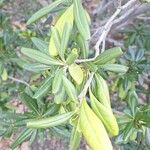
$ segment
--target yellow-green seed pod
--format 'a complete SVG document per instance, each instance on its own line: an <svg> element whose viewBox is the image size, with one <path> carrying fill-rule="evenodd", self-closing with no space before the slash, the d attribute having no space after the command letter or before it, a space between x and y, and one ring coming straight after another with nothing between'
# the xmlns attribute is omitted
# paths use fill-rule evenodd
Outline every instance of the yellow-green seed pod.
<svg viewBox="0 0 150 150"><path fill-rule="evenodd" d="M88 144L92 150L113 150L113 148L110 140L103 124L101 121L90 108L87 103L85 98L84 100L83 98L80 114L80 125L81 131L83 134Z"/></svg>
<svg viewBox="0 0 150 150"><path fill-rule="evenodd" d="M112 107L110 105L110 101L109 90L106 82L99 74L95 74L96 84L97 86L96 87L97 99L105 106L109 108Z"/></svg>
<svg viewBox="0 0 150 150"><path fill-rule="evenodd" d="M62 36L65 24L67 24L71 26L70 30L72 30L74 18L73 13L73 4L68 8L67 9L63 14L62 14L58 20L55 25L55 27L58 31L60 38L62 38ZM54 37L53 39L53 34L52 34L50 39L49 48L49 52L50 56L57 56L58 54L57 46L55 44Z"/></svg>
<svg viewBox="0 0 150 150"><path fill-rule="evenodd" d="M113 136L114 136L118 135L119 131L119 129L115 116L114 116L112 111L111 109L106 107L98 101L91 91L90 89L89 91L90 95L91 105L93 110L96 114L101 120L109 133Z"/></svg>
<svg viewBox="0 0 150 150"><path fill-rule="evenodd" d="M71 76L79 86L81 84L83 80L83 75L84 77L83 72L80 66L76 64L73 64L69 66L69 72Z"/></svg>

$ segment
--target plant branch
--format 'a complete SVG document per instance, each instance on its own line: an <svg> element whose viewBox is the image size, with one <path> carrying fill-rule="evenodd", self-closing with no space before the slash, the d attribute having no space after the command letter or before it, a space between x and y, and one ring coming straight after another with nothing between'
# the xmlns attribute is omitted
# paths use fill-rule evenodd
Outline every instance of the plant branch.
<svg viewBox="0 0 150 150"><path fill-rule="evenodd" d="M83 89L78 97L81 103L82 100L85 96L90 85L92 81L94 74L94 72L92 72L89 76L89 78L86 83Z"/></svg>
<svg viewBox="0 0 150 150"><path fill-rule="evenodd" d="M86 59L77 60L76 62L78 63L91 61L95 60L95 58L99 55L100 51L100 46L102 43L102 47L101 51L102 53L105 49L105 43L107 35L109 32L111 28L114 23L115 18L119 15L121 11L125 10L126 8L138 0L131 0L129 1L125 4L126 5L121 6L121 2L119 1L120 3L118 4L120 4L117 9L114 13L108 20L104 26L102 32L102 33L94 47L96 51L95 54L96 55L92 58ZM89 78L85 84L84 88L83 89L78 97L81 103L83 97L85 97L88 89L92 81L94 74L94 72L92 72L89 76ZM101 27L100 28L101 30Z"/></svg>
<svg viewBox="0 0 150 150"><path fill-rule="evenodd" d="M8 78L15 82L21 83L29 87L31 86L26 82L22 80L9 76L8 77Z"/></svg>
<svg viewBox="0 0 150 150"><path fill-rule="evenodd" d="M85 59L76 60L77 63L87 62L90 61L94 61L99 54L100 52L100 48L101 44L103 44L102 47L101 52L103 52L105 50L104 45L105 47L105 42L107 35L109 32L111 28L114 23L115 18L120 14L120 12L124 10L130 6L135 2L138 0L131 0L129 1L124 5L122 6L118 6L117 10L116 10L112 16L111 16L103 27L103 30L101 27L97 29L99 30L95 31L98 33L98 31L102 29L102 32L99 38L94 47L96 52L95 51L95 56L93 58Z"/></svg>

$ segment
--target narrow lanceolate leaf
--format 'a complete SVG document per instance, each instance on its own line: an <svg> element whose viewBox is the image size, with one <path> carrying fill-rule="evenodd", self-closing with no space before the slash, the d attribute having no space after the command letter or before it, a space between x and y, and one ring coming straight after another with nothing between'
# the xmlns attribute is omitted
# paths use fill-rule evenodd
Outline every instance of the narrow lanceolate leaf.
<svg viewBox="0 0 150 150"><path fill-rule="evenodd" d="M52 79L52 77L47 77L49 78L46 78L42 84L37 90L33 96L33 98L37 99L43 97L48 91L51 85Z"/></svg>
<svg viewBox="0 0 150 150"><path fill-rule="evenodd" d="M30 147L36 139L38 131L38 129L33 129L33 131L29 141Z"/></svg>
<svg viewBox="0 0 150 150"><path fill-rule="evenodd" d="M96 86L95 88L98 100L105 106L109 108L110 108L110 101L109 90L106 82L99 74L95 74Z"/></svg>
<svg viewBox="0 0 150 150"><path fill-rule="evenodd" d="M36 72L38 72L50 69L52 67L44 64L36 63L32 63L34 64L27 64L23 65L23 68L29 71Z"/></svg>
<svg viewBox="0 0 150 150"><path fill-rule="evenodd" d="M42 52L48 54L48 44L44 41L38 38L34 37L31 39L35 46Z"/></svg>
<svg viewBox="0 0 150 150"><path fill-rule="evenodd" d="M89 50L89 46L88 41L85 41L81 34L77 34L76 41L77 39L77 43L80 49L81 56L84 58L88 58Z"/></svg>
<svg viewBox="0 0 150 150"><path fill-rule="evenodd" d="M80 0L74 0L74 10L75 22L78 29L80 33L83 37L85 40L91 39L90 38L90 32L89 25L86 13L82 5L82 1Z"/></svg>
<svg viewBox="0 0 150 150"><path fill-rule="evenodd" d="M58 0L49 5L43 8L38 11L28 20L27 25L28 25L36 21L47 14L53 11L56 7L62 3L63 3L67 0Z"/></svg>
<svg viewBox="0 0 150 150"><path fill-rule="evenodd" d="M36 61L43 64L52 65L64 65L59 61L54 59L43 53L33 49L27 48L22 48L21 51L23 54Z"/></svg>
<svg viewBox="0 0 150 150"><path fill-rule="evenodd" d="M120 47L114 47L116 48L112 48L105 51L98 56L94 62L94 63L99 65L107 63L112 60L118 57L123 53Z"/></svg>
<svg viewBox="0 0 150 150"><path fill-rule="evenodd" d="M80 143L80 142L82 135L80 130L79 132L79 123L76 123L78 124L74 126L71 133L70 144L69 150L77 150Z"/></svg>
<svg viewBox="0 0 150 150"><path fill-rule="evenodd" d="M67 23L64 25L64 29L62 35L61 43L60 50L59 54L62 59L64 59L65 50L67 49L70 35L72 30L72 23L71 25Z"/></svg>
<svg viewBox="0 0 150 150"><path fill-rule="evenodd" d="M52 93L54 93L54 94L60 91L58 90L61 88L62 84L63 68L62 68L57 70L53 80L52 87Z"/></svg>
<svg viewBox="0 0 150 150"><path fill-rule="evenodd" d="M38 100L34 99L25 93L24 92L20 94L20 98L23 103L31 110L37 114L39 115L38 107L37 102L37 101Z"/></svg>
<svg viewBox="0 0 150 150"><path fill-rule="evenodd" d="M92 108L95 113L103 123L109 133L114 136L118 135L119 131L119 129L115 116L113 114L111 109L106 107L98 101L91 91L92 90L89 90L91 103Z"/></svg>
<svg viewBox="0 0 150 150"><path fill-rule="evenodd" d="M77 101L77 95L76 90L74 86L70 80L68 80L64 75L63 78L63 84L65 88L65 90L68 95L73 101Z"/></svg>
<svg viewBox="0 0 150 150"><path fill-rule="evenodd" d="M132 91L128 92L128 104L131 110L133 115L135 115L138 104L138 97L137 93L133 90L134 91L130 90Z"/></svg>
<svg viewBox="0 0 150 150"><path fill-rule="evenodd" d="M128 71L128 67L124 66L125 65L115 64L105 64L100 67L104 69L104 70L118 73L126 73Z"/></svg>
<svg viewBox="0 0 150 150"><path fill-rule="evenodd" d="M51 36L49 48L49 52L51 52L50 55L53 56L57 55L58 53L59 51L60 53L60 42L61 44L60 40L61 41L59 33L57 28L52 26L51 29Z"/></svg>
<svg viewBox="0 0 150 150"><path fill-rule="evenodd" d="M76 64L73 64L69 66L69 72L71 76L79 86L81 84L83 80L83 75L84 77L83 72L80 66Z"/></svg>
<svg viewBox="0 0 150 150"><path fill-rule="evenodd" d="M36 120L34 120L27 123L27 127L32 128L48 128L57 126L63 123L65 123L71 118L74 113L75 112L69 112L67 113L63 113L65 114L57 115L52 117Z"/></svg>
<svg viewBox="0 0 150 150"><path fill-rule="evenodd" d="M73 13L73 3L71 6L66 9L66 10L60 17L56 23L54 27L57 29L61 40L62 38L63 32L66 24L69 24L69 28L66 30L70 30L67 32L71 32L73 25L74 18ZM51 56L53 57L58 55L59 53L57 47L57 46L54 40L54 36L53 33L52 33L49 44L49 52L50 56Z"/></svg>
<svg viewBox="0 0 150 150"><path fill-rule="evenodd" d="M52 115L54 115L59 112L60 108L60 105L53 103L55 104L50 105L47 109L43 116L44 117Z"/></svg>
<svg viewBox="0 0 150 150"><path fill-rule="evenodd" d="M65 101L66 95L65 90L63 86L61 86L61 90L57 93L55 94L54 101L56 104L60 104Z"/></svg>
<svg viewBox="0 0 150 150"><path fill-rule="evenodd" d="M16 146L18 146L26 140L31 136L33 131L31 130L33 129L24 129L13 143L12 142L11 149L14 149L18 147Z"/></svg>
<svg viewBox="0 0 150 150"><path fill-rule="evenodd" d="M111 143L104 126L103 127L103 123L101 121L90 108L87 103L85 99L83 99L80 114L80 127L83 134L87 142L92 150L112 150L113 148Z"/></svg>

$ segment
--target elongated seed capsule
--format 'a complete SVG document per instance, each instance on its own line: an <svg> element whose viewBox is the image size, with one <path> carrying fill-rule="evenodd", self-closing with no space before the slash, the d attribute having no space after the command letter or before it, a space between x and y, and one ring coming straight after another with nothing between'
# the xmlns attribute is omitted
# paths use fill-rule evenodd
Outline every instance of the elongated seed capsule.
<svg viewBox="0 0 150 150"><path fill-rule="evenodd" d="M109 133L114 136L118 135L119 131L119 129L115 116L114 116L112 111L111 109L106 107L98 101L91 91L90 89L89 91L90 95L91 105L93 110L96 114L101 120Z"/></svg>
<svg viewBox="0 0 150 150"><path fill-rule="evenodd" d="M83 98L80 114L80 127L83 134L88 144L92 150L113 150L112 145L109 138L104 126L103 125L101 121L90 108L87 103L85 98L84 100Z"/></svg>
<svg viewBox="0 0 150 150"><path fill-rule="evenodd" d="M78 85L80 85L82 83L84 75L82 70L80 66L81 65L73 64L71 65L70 65L68 69L69 69L69 72L71 76Z"/></svg>
<svg viewBox="0 0 150 150"><path fill-rule="evenodd" d="M96 84L96 91L98 100L105 106L109 108L110 108L110 100L108 87L106 82L99 74L95 74Z"/></svg>

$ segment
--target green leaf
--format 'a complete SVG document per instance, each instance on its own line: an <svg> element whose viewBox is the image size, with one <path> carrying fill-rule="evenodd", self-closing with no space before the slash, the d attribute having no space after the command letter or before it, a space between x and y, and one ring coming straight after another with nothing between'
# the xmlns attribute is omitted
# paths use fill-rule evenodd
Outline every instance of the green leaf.
<svg viewBox="0 0 150 150"><path fill-rule="evenodd" d="M37 61L37 62L49 65L64 65L59 61L57 60L52 58L45 54L36 50L28 48L22 48L21 51L22 53L32 59Z"/></svg>
<svg viewBox="0 0 150 150"><path fill-rule="evenodd" d="M85 40L91 39L90 38L90 30L88 21L87 16L84 9L82 5L82 1L80 0L75 0L73 1L74 3L74 10L75 22L78 29L80 33L83 37Z"/></svg>
<svg viewBox="0 0 150 150"><path fill-rule="evenodd" d="M38 107L37 102L37 101L38 100L34 99L25 93L24 92L20 94L20 98L23 103L31 110L37 114L39 115Z"/></svg>
<svg viewBox="0 0 150 150"><path fill-rule="evenodd" d="M55 127L51 128L51 130L58 134L59 134L60 137L60 135L63 136L63 139L65 137L70 138L70 131L65 127L67 126L60 126L62 125Z"/></svg>
<svg viewBox="0 0 150 150"><path fill-rule="evenodd" d="M137 62L141 60L144 55L144 49L141 49L137 51L135 55L135 61Z"/></svg>
<svg viewBox="0 0 150 150"><path fill-rule="evenodd" d="M46 78L42 84L38 89L33 96L33 98L37 99L43 97L48 91L51 85L52 79L52 77L47 77L49 78Z"/></svg>
<svg viewBox="0 0 150 150"><path fill-rule="evenodd" d="M31 39L34 44L40 51L45 53L48 54L48 44L44 41L38 38L34 37L32 38Z"/></svg>
<svg viewBox="0 0 150 150"><path fill-rule="evenodd" d="M65 88L65 90L68 95L73 101L77 101L77 95L76 90L74 86L70 80L68 80L64 75L63 78L63 84Z"/></svg>
<svg viewBox="0 0 150 150"><path fill-rule="evenodd" d="M94 62L95 64L99 65L107 63L113 59L117 58L118 57L123 53L120 47L115 47L110 49L109 49L105 51L98 56Z"/></svg>
<svg viewBox="0 0 150 150"><path fill-rule="evenodd" d="M44 71L49 69L52 67L44 64L37 63L33 63L35 64L25 64L24 63L23 68L29 71L36 72Z"/></svg>
<svg viewBox="0 0 150 150"><path fill-rule="evenodd" d="M43 8L38 11L28 20L27 25L28 25L34 22L47 14L53 11L54 11L55 8L59 5L65 2L67 0L58 0L49 5Z"/></svg>
<svg viewBox="0 0 150 150"><path fill-rule="evenodd" d="M133 115L135 115L136 110L138 103L138 97L135 91L130 91L129 93L128 104L131 110Z"/></svg>
<svg viewBox="0 0 150 150"><path fill-rule="evenodd" d="M125 142L128 141L130 136L132 135L134 127L133 129L133 122L129 122L126 126L126 127L123 132L123 138Z"/></svg>
<svg viewBox="0 0 150 150"><path fill-rule="evenodd" d="M128 67L124 66L125 65L115 64L105 64L101 66L100 67L107 71L109 71L119 73L126 73L128 71Z"/></svg>
<svg viewBox="0 0 150 150"><path fill-rule="evenodd" d="M138 109L137 113L136 111L135 119L141 121L148 123L150 123L150 104L148 104L144 106L142 108Z"/></svg>
<svg viewBox="0 0 150 150"><path fill-rule="evenodd" d="M62 38L62 36L65 24L67 23L71 26L73 26L73 22L74 18L73 13L73 4L69 6L62 14L57 21L55 25L55 27L57 30L59 34L60 38L61 40ZM50 39L49 46L49 52L50 56L54 57L58 55L59 53L61 54L59 51L61 50L56 47L58 47L53 38L53 34Z"/></svg>
<svg viewBox="0 0 150 150"><path fill-rule="evenodd" d="M58 92L62 85L61 86L62 82L63 70L63 68L59 69L56 71L56 72L55 76L53 80L52 87L52 93L54 93L54 94Z"/></svg>
<svg viewBox="0 0 150 150"><path fill-rule="evenodd" d="M63 124L61 123L66 123L72 116L74 113L75 112L70 112L62 114L47 118L36 120L31 121L27 123L27 127L32 128L48 128L57 126Z"/></svg>
<svg viewBox="0 0 150 150"><path fill-rule="evenodd" d="M89 50L89 46L88 41L85 41L83 37L82 38L81 34L77 34L76 41L77 39L77 43L80 49L81 55L83 58L88 58Z"/></svg>
<svg viewBox="0 0 150 150"><path fill-rule="evenodd" d="M32 134L30 138L30 142L29 140L31 146L33 143L36 139L38 131L38 129L34 129Z"/></svg>
<svg viewBox="0 0 150 150"><path fill-rule="evenodd" d="M86 67L86 69L92 72L96 72L98 69L97 65L96 65L92 62L86 62L82 64Z"/></svg>
<svg viewBox="0 0 150 150"><path fill-rule="evenodd" d="M59 112L60 108L60 105L53 103L55 104L50 105L47 109L43 116L44 117L52 115L54 115Z"/></svg>
<svg viewBox="0 0 150 150"><path fill-rule="evenodd" d="M56 104L60 104L65 101L66 95L64 87L62 87L60 91L56 94L55 93L54 101Z"/></svg>
<svg viewBox="0 0 150 150"><path fill-rule="evenodd" d="M69 150L77 150L81 140L82 134L80 130L79 132L79 124L77 123L78 124L74 126L71 133L70 144Z"/></svg>
<svg viewBox="0 0 150 150"><path fill-rule="evenodd" d="M64 27L61 40L60 50L59 54L62 59L64 59L65 50L67 49L70 35L72 30L72 24L70 24L66 22L66 25L65 23Z"/></svg>
<svg viewBox="0 0 150 150"><path fill-rule="evenodd" d="M51 38L53 38L52 42L53 40L53 43L49 43L52 45L49 47L51 51L55 51L53 50L55 46L57 50L60 54L60 46L61 42L59 41L61 41L59 33L57 29L57 28L52 26L51 29L52 35L51 33ZM53 48L53 46L54 46L54 47Z"/></svg>
<svg viewBox="0 0 150 150"><path fill-rule="evenodd" d="M14 149L18 147L16 146L18 146L30 137L33 131L31 130L33 129L24 129L17 138L11 145L11 149Z"/></svg>

